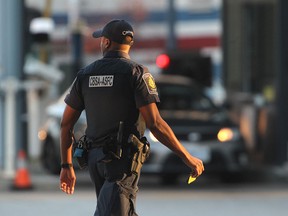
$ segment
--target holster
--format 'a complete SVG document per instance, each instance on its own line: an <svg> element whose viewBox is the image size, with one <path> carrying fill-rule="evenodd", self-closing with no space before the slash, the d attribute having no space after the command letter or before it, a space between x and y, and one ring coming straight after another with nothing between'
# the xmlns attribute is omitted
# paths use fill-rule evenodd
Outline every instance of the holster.
<svg viewBox="0 0 288 216"><path fill-rule="evenodd" d="M139 140L134 134L130 134L129 138L128 139L128 143L132 145L131 147L133 155L132 157L131 172L134 174L138 175L144 163L147 159L149 157L150 151L150 145L146 138L147 137L143 137Z"/></svg>

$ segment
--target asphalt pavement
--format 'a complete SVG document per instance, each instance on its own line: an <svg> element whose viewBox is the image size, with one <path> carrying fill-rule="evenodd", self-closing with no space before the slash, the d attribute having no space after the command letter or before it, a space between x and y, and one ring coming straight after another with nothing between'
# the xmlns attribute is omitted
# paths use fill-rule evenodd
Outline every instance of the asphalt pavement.
<svg viewBox="0 0 288 216"><path fill-rule="evenodd" d="M7 192L12 191L10 192L17 191L52 191L59 190L59 175L53 175L49 173L44 169L42 167L40 163L36 162L32 163L29 163L27 167L25 168L28 173L28 174L30 181L30 186L19 186L21 187L15 189L15 185L18 186L15 182L16 176L11 178L12 177L7 177L2 173L0 171L0 194L2 190L3 191ZM81 186L83 183L85 187L85 184L87 184L87 187L92 186L87 172L82 172L84 171L78 172L77 170L76 174L79 174L79 180L77 178L77 182L79 181ZM18 171L16 169L16 175ZM24 175L22 178L26 178Z"/></svg>
<svg viewBox="0 0 288 216"><path fill-rule="evenodd" d="M47 173L38 162L28 164L27 171L29 174L31 181L32 190L48 191L52 191L59 190L59 176ZM249 172L243 179L241 179L240 183L272 183L270 184L279 183L288 183L288 166L283 166L281 167L272 167ZM86 188L93 189L88 173L88 171L84 171L76 170L77 181L76 184L76 188L84 189ZM201 185L201 188L210 187L216 187L223 184L219 179L209 176L205 176L205 172L194 184ZM159 179L154 176L142 176L140 180L140 184L144 187L148 188L152 187L167 187L167 185L163 185ZM0 191L13 191L13 187L15 184L13 178L8 178L3 175L0 169ZM183 176L179 181L177 185L170 185L170 187L186 187L186 176Z"/></svg>
<svg viewBox="0 0 288 216"><path fill-rule="evenodd" d="M185 176L182 177L177 185L163 185L157 178L145 176L141 177L139 195L137 199L137 212L142 216L160 216L158 215L173 216L179 215L188 216L194 215L209 216L228 216L232 215L237 216L267 216L274 215L281 216L287 215L288 187L287 169L284 167L266 170L251 175L247 175L245 181L232 184L228 183L224 184L217 179L203 175L190 185L185 184ZM70 196L62 193L59 188L59 176L51 175L44 171L39 165L34 164L29 166L29 171L33 188L27 192L17 191L11 189L14 179L5 178L0 172L0 215L14 216L18 215L27 216L42 215L40 216L61 215L68 215L72 216L87 215L93 215L96 200L94 191L87 172L80 171L76 171L77 181L74 195Z"/></svg>

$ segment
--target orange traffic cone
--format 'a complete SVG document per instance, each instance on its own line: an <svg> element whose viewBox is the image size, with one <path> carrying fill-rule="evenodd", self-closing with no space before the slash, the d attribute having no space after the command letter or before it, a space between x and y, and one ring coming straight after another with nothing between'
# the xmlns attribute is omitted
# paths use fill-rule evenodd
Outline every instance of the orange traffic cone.
<svg viewBox="0 0 288 216"><path fill-rule="evenodd" d="M15 177L13 184L12 189L19 190L27 190L32 189L32 186L29 172L27 168L26 157L25 151L21 150L18 152L17 165L17 169Z"/></svg>

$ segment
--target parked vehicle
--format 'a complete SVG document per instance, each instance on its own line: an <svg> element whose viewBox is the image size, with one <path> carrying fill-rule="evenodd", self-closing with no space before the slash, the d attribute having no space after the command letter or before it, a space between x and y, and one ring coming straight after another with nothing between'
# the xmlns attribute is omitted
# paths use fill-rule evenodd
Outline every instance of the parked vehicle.
<svg viewBox="0 0 288 216"><path fill-rule="evenodd" d="M226 177L239 172L247 165L247 156L245 150L245 145L238 128L229 118L227 111L222 107L215 106L211 100L204 94L202 89L189 78L175 75L160 75L154 77L156 82L161 102L158 105L162 117L172 128L176 136L191 154L203 160L205 167L205 174L212 174L222 177ZM149 158L144 165L142 170L142 174L154 174L160 176L167 183L175 182L180 175L184 174L188 175L190 171L188 167L171 151L166 147L159 143L149 130L146 130L145 135L151 145L151 153ZM60 120L65 105L62 97L58 102L48 108L49 119L44 130L47 135L43 142L43 164L51 173L59 173L59 150ZM83 113L75 128L76 139L83 135L86 127L85 115Z"/></svg>

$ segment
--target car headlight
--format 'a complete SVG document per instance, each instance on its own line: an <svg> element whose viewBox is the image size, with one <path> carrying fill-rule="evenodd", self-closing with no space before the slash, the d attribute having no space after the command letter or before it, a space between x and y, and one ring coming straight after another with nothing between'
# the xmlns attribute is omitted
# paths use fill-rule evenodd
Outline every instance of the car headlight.
<svg viewBox="0 0 288 216"><path fill-rule="evenodd" d="M38 133L38 137L40 141L44 141L47 137L47 132L46 131L42 129L43 130L39 130Z"/></svg>
<svg viewBox="0 0 288 216"><path fill-rule="evenodd" d="M237 133L237 131L230 128L224 128L220 129L217 135L218 140L221 142L225 142L237 139L239 137L239 133Z"/></svg>

